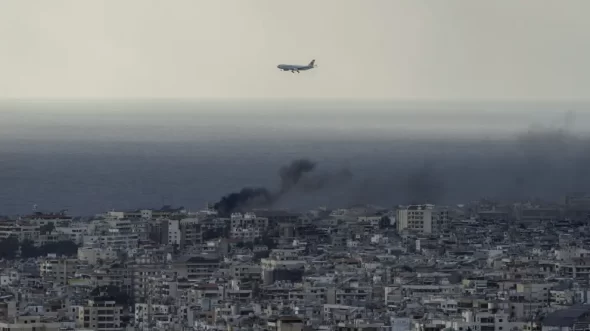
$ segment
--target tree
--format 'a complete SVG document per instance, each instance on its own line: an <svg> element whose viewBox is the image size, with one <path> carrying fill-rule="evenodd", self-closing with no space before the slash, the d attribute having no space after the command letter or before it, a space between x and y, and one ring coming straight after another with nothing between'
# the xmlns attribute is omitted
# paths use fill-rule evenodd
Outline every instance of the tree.
<svg viewBox="0 0 590 331"><path fill-rule="evenodd" d="M259 261L263 258L268 258L270 255L270 251L268 250L264 251L262 251L254 253L253 257L253 261L256 262L261 262Z"/></svg>
<svg viewBox="0 0 590 331"><path fill-rule="evenodd" d="M63 256L73 256L77 254L78 248L77 244L70 240L48 243L39 247L35 246L33 241L26 239L20 244L16 237L12 236L0 241L0 258L7 259L14 259L17 257L17 253L20 247L20 256L23 258L33 258L46 255L52 253Z"/></svg>
<svg viewBox="0 0 590 331"><path fill-rule="evenodd" d="M118 304L127 306L133 303L129 295L121 290L118 286L112 285L107 285L105 286L100 286L95 288L91 291L90 295L94 297L107 298L114 300Z"/></svg>
<svg viewBox="0 0 590 331"><path fill-rule="evenodd" d="M19 243L18 238L14 237L15 236L11 236L1 241L0 242L0 258L7 259L12 259L16 258L18 249L19 249Z"/></svg>
<svg viewBox="0 0 590 331"><path fill-rule="evenodd" d="M390 218L387 216L383 216L380 220L379 224L379 228L382 229L384 229L390 227Z"/></svg>
<svg viewBox="0 0 590 331"><path fill-rule="evenodd" d="M49 234L55 230L55 226L53 222L48 222L47 224L40 227L40 234L42 235Z"/></svg>
<svg viewBox="0 0 590 331"><path fill-rule="evenodd" d="M53 253L59 256L73 256L77 254L78 250L78 245L74 242L70 240L65 241L51 242L39 247L39 251L42 256Z"/></svg>
<svg viewBox="0 0 590 331"><path fill-rule="evenodd" d="M33 241L29 240L24 240L21 244L21 257L24 258L31 258L38 257L39 255L39 250L35 246Z"/></svg>
<svg viewBox="0 0 590 331"><path fill-rule="evenodd" d="M264 234L261 238L260 240L261 244L267 246L269 250L274 249L278 246L275 240L267 234Z"/></svg>

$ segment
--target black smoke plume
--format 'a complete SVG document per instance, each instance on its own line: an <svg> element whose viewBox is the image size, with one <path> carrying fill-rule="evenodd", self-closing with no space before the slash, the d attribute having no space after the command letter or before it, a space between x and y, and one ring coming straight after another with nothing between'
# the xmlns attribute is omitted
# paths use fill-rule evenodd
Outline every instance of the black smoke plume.
<svg viewBox="0 0 590 331"><path fill-rule="evenodd" d="M221 200L214 205L215 210L224 215L228 215L235 211L240 207L253 206L268 206L272 205L273 199L273 195L266 188L244 188L238 192L231 193L221 198Z"/></svg>
<svg viewBox="0 0 590 331"><path fill-rule="evenodd" d="M279 170L279 175L281 179L281 185L279 194L285 193L289 191L296 185L297 185L303 175L314 170L316 165L315 163L309 160L305 159L301 159L293 161L289 166L284 166Z"/></svg>
<svg viewBox="0 0 590 331"><path fill-rule="evenodd" d="M307 159L298 159L279 169L280 186L276 192L272 192L265 188L244 188L238 192L231 193L223 197L214 206L215 210L222 215L228 215L234 212L238 212L250 208L270 207L286 194L292 191L296 188L300 188L304 192L316 191L339 180L344 180L350 178L352 174L347 169L334 174L326 173L313 176L306 176L310 173L314 171L316 167L316 163Z"/></svg>
<svg viewBox="0 0 590 331"><path fill-rule="evenodd" d="M390 170L388 174L371 175L363 179L350 190L350 194L345 201L349 204L363 203L384 205L422 203L446 204L463 203L484 197L504 202L529 200L537 198L548 201L561 201L565 195L575 192L590 192L590 137L571 133L565 130L540 128L500 139L462 141L464 140L449 140L445 142L430 140L419 142L408 140L403 143L420 150L418 154L410 154L405 151L399 154L398 160L403 159L406 163L390 161ZM342 201L336 201L336 205L342 205ZM428 148L419 149L428 144Z"/></svg>

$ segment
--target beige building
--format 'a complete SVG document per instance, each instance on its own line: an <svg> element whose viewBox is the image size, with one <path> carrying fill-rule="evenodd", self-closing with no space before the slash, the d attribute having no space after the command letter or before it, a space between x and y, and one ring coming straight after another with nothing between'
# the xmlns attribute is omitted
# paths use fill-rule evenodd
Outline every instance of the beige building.
<svg viewBox="0 0 590 331"><path fill-rule="evenodd" d="M105 300L89 300L83 310L79 310L78 323L87 329L91 329L97 331L116 331L123 330L121 323L121 317L123 313L123 306L117 305L115 301Z"/></svg>
<svg viewBox="0 0 590 331"><path fill-rule="evenodd" d="M68 283L68 279L73 279L75 275L79 261L77 259L55 258L53 259L47 259L43 261L40 265L40 275L44 278L42 279L51 280L57 282L60 284L65 285Z"/></svg>

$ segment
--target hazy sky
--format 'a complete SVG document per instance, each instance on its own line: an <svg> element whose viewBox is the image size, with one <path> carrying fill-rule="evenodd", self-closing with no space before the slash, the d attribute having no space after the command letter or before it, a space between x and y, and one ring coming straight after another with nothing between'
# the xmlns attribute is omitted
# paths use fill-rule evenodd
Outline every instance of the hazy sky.
<svg viewBox="0 0 590 331"><path fill-rule="evenodd" d="M588 99L590 88L590 21L586 18L590 8L589 0L490 0L486 1L378 0L119 0L0 0L0 98L129 98L156 97L177 98L344 97L417 99ZM319 68L298 75L279 71L275 66L280 63L306 64L315 57Z"/></svg>

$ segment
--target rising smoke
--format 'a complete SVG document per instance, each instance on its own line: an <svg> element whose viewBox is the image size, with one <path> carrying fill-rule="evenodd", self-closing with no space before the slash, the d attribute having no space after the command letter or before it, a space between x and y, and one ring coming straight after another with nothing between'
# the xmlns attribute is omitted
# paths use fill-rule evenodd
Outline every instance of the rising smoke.
<svg viewBox="0 0 590 331"><path fill-rule="evenodd" d="M334 173L327 172L310 175L316 168L316 163L307 159L298 159L279 169L280 184L279 189L273 192L266 188L244 188L238 192L231 193L223 197L214 206L215 210L220 214L225 215L251 208L271 207L287 194L297 189L301 189L302 192L312 192L320 190L330 185L352 178L352 173L347 169Z"/></svg>
<svg viewBox="0 0 590 331"><path fill-rule="evenodd" d="M443 144L435 141L424 142L430 146L412 156L405 152L400 155L407 163L391 166L388 174L377 176L368 176L354 189L346 202L350 204L355 203L374 203L389 206L396 204L428 203L438 203L443 204L462 203L481 198L487 198L504 201L525 200L538 198L550 201L559 201L567 194L574 192L590 192L590 138L578 136L561 129L535 129L520 134L516 137L506 139L485 141L447 142ZM335 200L335 204L343 203Z"/></svg>
<svg viewBox="0 0 590 331"><path fill-rule="evenodd" d="M240 208L251 206L255 206L266 207L272 205L274 198L273 194L265 188L244 188L238 192L234 192L222 197L220 201L215 204L214 207L219 213L224 215L239 211Z"/></svg>
<svg viewBox="0 0 590 331"><path fill-rule="evenodd" d="M280 190L277 195L281 195L291 190L294 186L298 184L304 174L313 171L317 165L315 163L309 160L305 159L294 160L291 164L282 167L279 171L279 175L281 180L280 186Z"/></svg>
<svg viewBox="0 0 590 331"><path fill-rule="evenodd" d="M295 161L279 170L280 185L275 192L265 189L248 189L226 196L215 206L221 214L247 208L277 206L279 202L290 207L306 199L305 207L322 205L339 206L363 203L391 206L396 204L429 203L441 204L464 203L475 199L484 198L508 201L538 198L553 201L557 201L572 192L590 192L590 138L573 134L566 129L538 128L500 139L474 139L439 141L432 140L414 141L395 141L390 149L376 159L371 169L387 171L369 172L355 171L354 179L350 170L322 173L316 169L316 164L306 159Z"/></svg>

